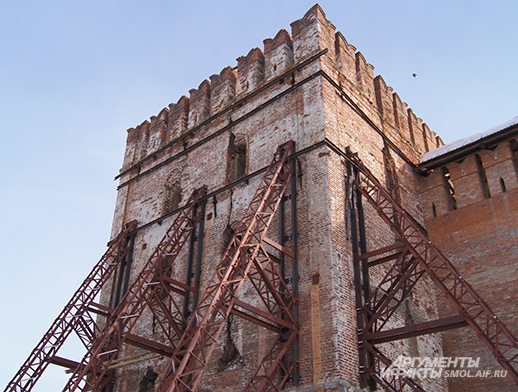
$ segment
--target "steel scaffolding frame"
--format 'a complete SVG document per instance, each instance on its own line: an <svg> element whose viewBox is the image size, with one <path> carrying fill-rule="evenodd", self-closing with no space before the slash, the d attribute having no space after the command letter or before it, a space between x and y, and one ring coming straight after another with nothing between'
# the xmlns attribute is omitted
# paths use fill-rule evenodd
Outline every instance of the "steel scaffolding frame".
<svg viewBox="0 0 518 392"><path fill-rule="evenodd" d="M432 244L423 228L402 208L356 155L347 149L345 156L354 169L353 183L358 193L353 198L357 202L358 222L354 212L351 227L355 232L357 226L362 230L362 218L361 195L369 203L397 237L396 244L369 252L365 248L365 233L360 233L360 238L353 246L354 250L355 278L357 282L357 301L359 330L360 368L362 386L373 385L370 381L374 380L380 384L388 391L403 391L407 385L412 390L423 390L415 381L405 378L388 380L382 377L381 370L393 363L374 345L386 342L466 326L470 326L491 351L495 358L518 384L518 341L487 304L463 278L451 262ZM423 275L427 275L456 309L459 315L405 327L388 330L382 330ZM371 266L395 260L375 289L370 292L368 271ZM358 301L358 296L363 289L363 301ZM354 211L354 202L350 202L350 206ZM348 173L350 178L351 172L350 166Z"/></svg>
<svg viewBox="0 0 518 392"><path fill-rule="evenodd" d="M94 301L107 281L131 250L132 244L131 232L136 226L138 222L134 221L125 225L122 231L111 243L108 249L75 293L16 374L6 387L4 392L27 392L32 390L49 364L54 363L61 364L67 361L57 356L58 352L70 335L74 331L86 348L90 348L98 330L93 317L90 313L96 313L103 312L105 308Z"/></svg>
<svg viewBox="0 0 518 392"><path fill-rule="evenodd" d="M132 345L172 358L158 381L155 392L196 390L230 314L239 316L275 333L275 340L242 391L280 391L290 379L296 386L298 381L298 298L296 172L294 143L290 141L279 146L211 281L203 295L199 293L204 229L206 187L197 188L179 213L143 269L113 310L94 302L95 297L125 259L131 256L136 221L126 225L5 390L11 392L30 391L50 362L74 370L63 391L101 391L113 382L113 365L124 343ZM383 371L393 363L377 345L387 342L465 326L470 326L514 380L518 382L518 342L510 331L428 238L425 231L395 200L357 156L349 151L345 153L330 145L348 161L347 199L353 245L354 277L356 282L361 386L382 386L386 391L398 392L406 390L425 391L411 378L383 377ZM399 328L387 329L396 311L423 276L428 276L458 311L459 315ZM362 200L366 200L397 237L394 244L367 252ZM150 311L167 340L165 345L130 333L146 308ZM73 330L88 350L80 363L56 356L57 352ZM172 276L172 267L185 243L189 243L185 283ZM245 280L254 288L262 302L261 308L237 299ZM370 289L369 268L388 262L392 263L376 287ZM276 213L279 217L279 241L274 241L266 235ZM292 233L286 236L284 203L291 199ZM91 313L106 317L105 324L97 325ZM292 265L292 277L285 277L285 259ZM284 194L291 185L291 195Z"/></svg>
<svg viewBox="0 0 518 392"><path fill-rule="evenodd" d="M266 237L266 233L290 183L290 179L295 178L288 158L295 144L291 141L279 146L252 200L244 217L236 230L214 275L196 309L172 357L171 363L159 380L156 391L195 391L230 314L234 313L278 333L278 338L267 354L262 360L258 369L245 387L244 391L257 391L280 390L291 375L295 372L298 362L295 354L290 362L284 359L290 346L295 352L298 329L296 313L296 295L288 285L276 266L279 259L267 251L267 245L281 252L285 256L291 257L296 265L296 250L290 251L284 246ZM245 303L237 299L238 294L247 277L256 290L265 307L266 311ZM291 238L297 237L294 231Z"/></svg>
<svg viewBox="0 0 518 392"><path fill-rule="evenodd" d="M201 187L193 192L184 209L180 212L147 262L116 308L109 313L107 321L103 329L98 333L83 359L73 372L63 391L99 391L113 382L113 374L110 370L110 366L116 358L125 342L150 350L162 352L170 355L178 338L182 335L182 330L186 323L183 313L183 304L178 302L171 293L177 293L185 296L187 291L195 291L193 288L171 277L171 268L178 255L193 232L195 227L204 215L196 214L200 200L206 193L206 187ZM170 347L159 345L154 342L131 334L132 330L146 308L150 309L153 315L168 339Z"/></svg>

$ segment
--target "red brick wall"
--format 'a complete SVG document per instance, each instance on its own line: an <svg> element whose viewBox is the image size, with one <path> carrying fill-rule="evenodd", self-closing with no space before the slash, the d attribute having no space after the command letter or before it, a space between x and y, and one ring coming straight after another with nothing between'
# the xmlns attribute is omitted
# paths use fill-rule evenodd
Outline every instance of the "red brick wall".
<svg viewBox="0 0 518 392"><path fill-rule="evenodd" d="M467 280L514 334L518 335L518 250L518 190L514 189L504 193L497 193L488 199L480 199L466 207L426 220L426 225L431 239L455 265L465 280ZM469 327L443 333L445 356L468 356L481 358L480 369L485 370L502 369L491 353ZM508 377L504 379L464 378L450 379L450 392L472 391L518 391L518 386ZM445 299L439 296L442 300L440 308L442 317L455 313ZM474 188L479 186L477 177L470 185Z"/></svg>

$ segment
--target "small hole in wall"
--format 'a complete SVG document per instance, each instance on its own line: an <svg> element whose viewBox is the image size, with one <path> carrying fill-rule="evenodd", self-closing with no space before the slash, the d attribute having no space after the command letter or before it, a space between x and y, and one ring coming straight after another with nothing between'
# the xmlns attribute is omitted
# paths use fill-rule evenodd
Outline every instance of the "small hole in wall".
<svg viewBox="0 0 518 392"><path fill-rule="evenodd" d="M437 217L436 207L434 203L432 203L432 207L433 217Z"/></svg>
<svg viewBox="0 0 518 392"><path fill-rule="evenodd" d="M147 247L147 243L144 243L142 246L142 250L145 250Z"/></svg>
<svg viewBox="0 0 518 392"><path fill-rule="evenodd" d="M139 392L149 392L154 390L155 386L155 382L158 377L158 374L150 367L148 367L146 373L142 379L141 380L139 387Z"/></svg>
<svg viewBox="0 0 518 392"><path fill-rule="evenodd" d="M500 178L500 183L503 194L504 193L506 192L506 187L505 182L503 178Z"/></svg>
<svg viewBox="0 0 518 392"><path fill-rule="evenodd" d="M275 63L273 68L275 72L277 70L277 66Z"/></svg>

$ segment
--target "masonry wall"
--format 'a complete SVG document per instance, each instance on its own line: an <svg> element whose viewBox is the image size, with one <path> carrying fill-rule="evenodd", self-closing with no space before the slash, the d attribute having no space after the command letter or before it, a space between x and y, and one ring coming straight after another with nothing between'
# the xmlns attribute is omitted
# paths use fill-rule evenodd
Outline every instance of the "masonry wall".
<svg viewBox="0 0 518 392"><path fill-rule="evenodd" d="M517 312L518 294L518 285L516 279L518 272L518 190L516 164L510 142L506 140L491 150L480 150L477 154L481 159L482 167L477 167L475 154L471 154L460 162L455 162L444 165L450 173L456 201L456 208L452 206L442 168L436 169L420 182L428 232L431 239L455 265L465 280L467 280L516 337L518 333L518 317ZM503 370L489 350L476 336L470 327L449 331L443 334L445 356L457 356L481 357L479 370ZM504 378L449 378L450 392L489 390L516 391L518 388L509 376ZM441 318L455 314L454 308L440 295L441 300L440 311ZM486 182L484 183L481 169L485 172Z"/></svg>
<svg viewBox="0 0 518 392"><path fill-rule="evenodd" d="M358 354L351 246L346 222L345 163L339 152L350 146L418 221L424 222L413 167L424 153L443 143L382 79L373 75L373 66L339 33L317 4L303 18L291 24L291 34L282 29L273 39L265 39L263 50L256 48L237 60L237 68L227 67L148 120L129 130L113 225L113 235L119 232L124 223L136 219L143 228L137 234L131 278L135 278L173 220L175 208L183 205L194 189L206 184L209 194L217 194L207 202L201 290L205 289L224 251L225 229L237 227L260 181L260 173L243 182L238 177L255 173L268 165L277 146L293 139L300 154L297 159L297 202L299 271L300 353L300 388L339 390L358 386ZM238 391L255 370L271 339L270 333L251 323L233 316L204 374L199 390ZM123 357L141 356L142 361L118 368L115 392L148 390L145 382L153 372L160 374L168 359L149 355L138 348L126 347ZM416 289L416 294L394 318L393 328L438 317L435 298L429 295L430 283L424 279ZM441 353L441 338L433 335L426 338L417 338L385 347L392 356L402 353L430 356ZM394 237L369 206L365 206L369 250L393 243ZM159 331L154 328L151 315L145 313L134 331L144 337L165 343ZM245 286L239 297L255 306L262 306L250 286ZM237 355L223 365L221 359L229 342L237 349ZM173 273L180 280L185 274L186 249ZM379 265L373 273L373 284L383 276L387 267ZM102 293L105 305L113 301L113 290ZM436 391L446 390L445 383L429 384ZM268 235L277 236L278 224L275 220Z"/></svg>

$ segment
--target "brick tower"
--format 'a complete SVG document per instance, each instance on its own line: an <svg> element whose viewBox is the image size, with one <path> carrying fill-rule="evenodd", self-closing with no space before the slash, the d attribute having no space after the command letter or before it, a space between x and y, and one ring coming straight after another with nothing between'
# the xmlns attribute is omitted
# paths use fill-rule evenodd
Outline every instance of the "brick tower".
<svg viewBox="0 0 518 392"><path fill-rule="evenodd" d="M517 271L518 119L463 142L446 146L385 82L327 18L318 4L276 36L237 60L237 66L223 69L128 133L109 248L6 391L21 391L20 385L37 380L49 362L70 368L72 376L64 391L265 391L286 389L296 391L456 391L515 390L518 379L518 318L515 276ZM507 378L385 377L383 371L399 358L481 357L483 367L506 370ZM77 332L89 351L80 363L59 357L55 353L71 331Z"/></svg>
<svg viewBox="0 0 518 392"><path fill-rule="evenodd" d="M412 170L424 154L442 143L385 82L381 76L374 77L372 65L338 32L317 4L301 19L291 24L291 34L283 29L272 39L264 40L264 50L256 48L237 60L237 68L227 67L154 116L128 132L126 151L122 168L113 228L114 235L129 221L138 220L140 229L135 241L130 281L150 256L180 207L194 190L203 185L207 186L203 245L201 249L200 291L206 288L268 165L278 145L294 140L297 233L291 232L293 193L287 191L285 246L292 249L293 236L297 234L299 342L298 388L340 390L359 385L359 372L354 274L347 192L347 165L342 154L349 148L356 153L415 219L424 224L417 178ZM229 319L199 385L198 390L240 390L252 375L271 344L271 331L233 313ZM424 295L432 289L429 281L423 280L414 289L414 294L389 321L395 326L438 318L435 296ZM115 391L134 391L151 375L160 374L168 360L156 354L154 359L123 366L117 371ZM369 206L365 206L367 249L376 249L394 243L394 235ZM441 336L430 335L396 343L392 350L414 356L441 355ZM141 317L135 328L137 335L164 343L149 311ZM254 288L244 284L238 299L265 311ZM188 250L184 249L174 274L183 281ZM126 359L149 354L141 349L127 345L123 354ZM269 230L268 238L279 239L279 221L276 217ZM114 298L121 295L115 290L104 292L106 305L114 306ZM380 279L387 267L382 265L374 268L373 279ZM288 264L284 275L290 287L295 279ZM435 390L447 390L444 383L433 382ZM286 387L295 388L296 381L290 378Z"/></svg>

